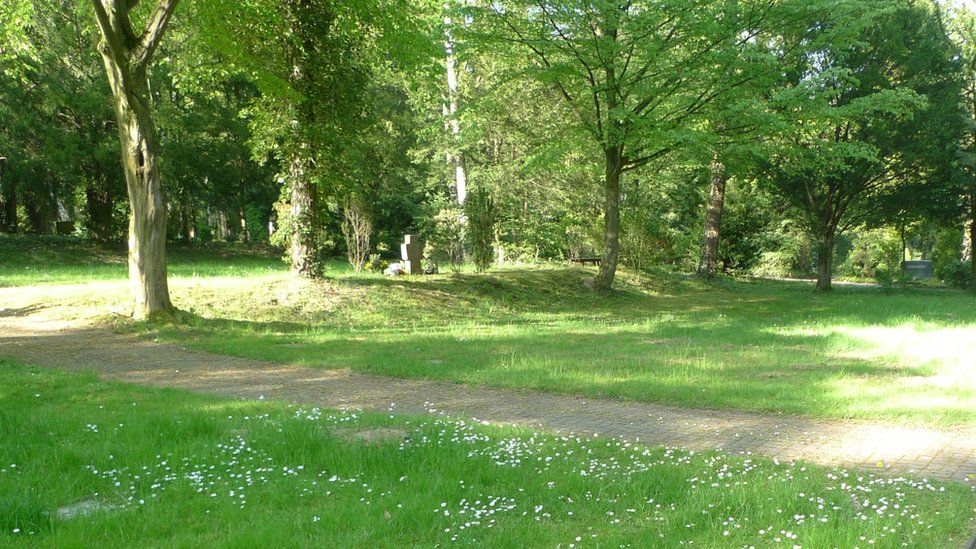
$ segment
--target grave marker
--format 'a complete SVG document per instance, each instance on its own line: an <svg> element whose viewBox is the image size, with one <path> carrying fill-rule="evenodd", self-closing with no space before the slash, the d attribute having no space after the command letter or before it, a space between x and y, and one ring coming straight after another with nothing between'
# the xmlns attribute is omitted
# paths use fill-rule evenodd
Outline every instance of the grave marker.
<svg viewBox="0 0 976 549"><path fill-rule="evenodd" d="M422 274L422 247L419 241L414 235L405 235L404 241L401 245L401 255L403 262L403 266L405 271L410 274Z"/></svg>

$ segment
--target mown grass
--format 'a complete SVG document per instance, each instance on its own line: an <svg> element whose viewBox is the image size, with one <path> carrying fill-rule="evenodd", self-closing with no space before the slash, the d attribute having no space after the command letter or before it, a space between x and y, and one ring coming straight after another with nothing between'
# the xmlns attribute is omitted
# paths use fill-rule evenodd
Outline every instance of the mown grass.
<svg viewBox="0 0 976 549"><path fill-rule="evenodd" d="M247 402L98 381L93 375L60 373L0 361L0 545L75 547L436 546L457 543L497 547L681 546L946 547L961 545L971 529L976 495L970 486L881 477L801 464L778 464L761 459L645 448L620 440L559 437L439 418L326 411L268 402ZM80 502L97 502L102 510L73 518L59 518L58 509Z"/></svg>
<svg viewBox="0 0 976 549"><path fill-rule="evenodd" d="M126 280L128 275L126 253L123 246L98 245L75 237L36 237L0 235L0 287L60 284L74 284L106 280ZM170 276L181 278L231 276L252 276L286 271L286 267L274 251L264 247L217 243L191 246L171 245L168 250Z"/></svg>
<svg viewBox="0 0 976 549"><path fill-rule="evenodd" d="M976 297L966 292L839 287L830 295L817 295L804 283L719 280L711 283L664 271L643 276L623 269L614 294L593 293L586 285L593 272L576 268L514 268L490 273L390 278L333 267L323 282L295 282L283 273L252 272L215 278L174 278L171 285L175 304L186 312L180 325L135 326L167 339L214 352L320 367L506 387L524 387L582 395L616 397L689 406L803 414L820 417L874 419L938 426L973 426L976 419ZM127 301L125 284L100 283L78 288L43 286L0 289L0 307L44 306L78 316L97 314ZM227 273L247 262L232 256L213 263ZM187 269L176 255L171 270ZM50 261L34 268L58 270Z"/></svg>
<svg viewBox="0 0 976 549"><path fill-rule="evenodd" d="M611 295L595 294L584 286L590 274L577 269L508 270L495 274L396 279L345 276L329 282L296 285L288 280L267 280L212 292L201 286L183 293L177 303L191 312L186 326L161 327L162 336L214 352L401 377L418 377L506 387L520 387L693 406L804 414L824 417L879 419L937 425L973 425L976 412L976 300L969 294L950 292L916 292L887 295L876 289L839 289L830 295L815 295L807 286L784 283L724 283L708 285L666 274L642 279L624 272L618 291Z"/></svg>

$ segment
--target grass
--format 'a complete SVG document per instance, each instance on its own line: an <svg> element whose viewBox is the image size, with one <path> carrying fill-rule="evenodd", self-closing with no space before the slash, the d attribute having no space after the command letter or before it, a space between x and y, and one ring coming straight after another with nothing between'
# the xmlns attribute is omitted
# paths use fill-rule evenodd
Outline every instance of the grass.
<svg viewBox="0 0 976 549"><path fill-rule="evenodd" d="M212 260L212 278L174 278L171 284L175 304L186 312L184 325L134 327L196 348L233 355L394 376L437 379L492 386L525 388L691 406L800 414L830 418L875 419L942 427L976 425L976 297L965 292L924 290L886 292L875 288L838 288L830 295L817 295L804 283L721 280L710 284L664 271L646 276L622 270L614 294L594 293L585 286L592 272L576 268L518 268L489 273L390 278L331 267L329 281L297 282L277 270L247 271L250 257ZM67 316L96 316L127 301L125 284L102 282L76 288L43 286L0 289L0 308L50 307ZM66 258L57 267L35 264L36 270L82 268ZM172 272L194 268L174 254Z"/></svg>
<svg viewBox="0 0 976 549"><path fill-rule="evenodd" d="M81 284L94 281L115 280L126 280L128 275L125 247L92 244L85 240L73 237L15 237L0 235L0 287L63 284ZM234 276L252 276L286 271L286 267L275 252L264 247L218 243L189 246L170 245L169 252L169 276L180 278Z"/></svg>
<svg viewBox="0 0 976 549"><path fill-rule="evenodd" d="M801 464L775 463L761 459L644 448L621 440L560 437L439 418L326 411L269 402L241 401L98 381L94 375L61 373L0 361L0 546L23 544L40 547L124 546L168 547L341 546L397 547L461 544L500 547L547 546L576 547L603 546L670 547L682 546L959 547L972 529L976 493L968 486L879 477ZM68 519L59 517L58 509L81 502L97 502L101 511Z"/></svg>

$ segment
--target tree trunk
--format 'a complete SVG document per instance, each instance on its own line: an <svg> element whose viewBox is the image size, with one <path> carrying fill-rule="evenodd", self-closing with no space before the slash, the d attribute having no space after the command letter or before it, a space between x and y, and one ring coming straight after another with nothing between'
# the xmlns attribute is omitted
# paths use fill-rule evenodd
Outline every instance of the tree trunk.
<svg viewBox="0 0 976 549"><path fill-rule="evenodd" d="M24 207L29 228L29 232L33 234L52 234L54 226L53 219L50 214L52 208L43 201L38 199L37 192L30 190L24 193Z"/></svg>
<svg viewBox="0 0 976 549"><path fill-rule="evenodd" d="M969 233L970 251L969 256L972 280L971 280L972 288L976 288L976 193L970 194L970 212Z"/></svg>
<svg viewBox="0 0 976 549"><path fill-rule="evenodd" d="M289 172L291 189L291 213L293 228L291 240L291 271L297 276L309 278L316 276L315 256L316 252L315 224L316 218L316 189L314 183L309 179L304 159L297 156L291 160ZM299 147L299 155L303 152L305 147Z"/></svg>
<svg viewBox="0 0 976 549"><path fill-rule="evenodd" d="M900 270L903 276L907 273L906 267L906 262L908 258L907 250L908 248L907 243L906 228L904 222L902 222L899 229L901 245L901 253Z"/></svg>
<svg viewBox="0 0 976 549"><path fill-rule="evenodd" d="M238 211L239 223L239 241L246 243L250 243L250 236L247 223L246 206L242 205Z"/></svg>
<svg viewBox="0 0 976 549"><path fill-rule="evenodd" d="M458 90L457 63L454 51L454 42L451 34L452 20L449 14L450 2L444 2L444 9L446 13L444 20L445 32L446 73L448 93L447 104L444 110L453 139L452 143L456 150L448 152L448 161L452 166L454 170L455 187L457 203L462 206L465 204L467 196L467 176L464 155L459 149L460 124L456 113L458 106Z"/></svg>
<svg viewBox="0 0 976 549"><path fill-rule="evenodd" d="M180 203L181 221L181 238L184 242L189 243L193 237L193 233L196 223L195 216L189 201L185 194L184 195Z"/></svg>
<svg viewBox="0 0 976 549"><path fill-rule="evenodd" d="M121 147L121 157L130 207L128 247L128 258L130 289L133 295L133 317L139 319L172 309L167 282L166 257L166 207L158 167L158 134L151 112L151 97L148 79L148 66L178 0L160 0L148 19L145 32L136 36L128 14L137 3L114 0L92 0L102 37L99 47L112 93Z"/></svg>
<svg viewBox="0 0 976 549"><path fill-rule="evenodd" d="M698 271L700 275L710 277L716 274L719 255L721 228L727 180L726 168L716 153L711 164L711 180L710 191L706 209L706 213L700 261Z"/></svg>
<svg viewBox="0 0 976 549"><path fill-rule="evenodd" d="M825 234L819 236L817 244L818 261L817 270L817 282L816 287L817 291L825 292L832 290L832 275L834 244L835 237L832 230L828 230Z"/></svg>
<svg viewBox="0 0 976 549"><path fill-rule="evenodd" d="M0 158L0 232L3 232L12 234L18 232L17 206L16 185L14 181L3 173L4 167L2 163L4 159Z"/></svg>
<svg viewBox="0 0 976 549"><path fill-rule="evenodd" d="M230 239L231 233L228 223L227 216L225 212L222 210L218 212L218 222L219 226L220 238L222 241L226 242Z"/></svg>
<svg viewBox="0 0 976 549"><path fill-rule="evenodd" d="M86 208L88 216L89 228L97 241L106 242L112 238L113 212L113 200L108 182L103 176L98 179L88 181L85 186Z"/></svg>
<svg viewBox="0 0 976 549"><path fill-rule="evenodd" d="M605 151L605 177L604 181L605 203L605 223L603 256L599 271L593 282L594 289L607 291L611 289L614 279L619 257L620 198L620 184L623 165L622 147L615 147Z"/></svg>

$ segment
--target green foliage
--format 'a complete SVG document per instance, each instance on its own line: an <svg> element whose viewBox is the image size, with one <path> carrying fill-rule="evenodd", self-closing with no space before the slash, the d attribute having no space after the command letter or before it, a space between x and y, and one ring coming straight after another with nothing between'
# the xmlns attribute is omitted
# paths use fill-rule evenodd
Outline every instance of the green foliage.
<svg viewBox="0 0 976 549"><path fill-rule="evenodd" d="M497 214L493 197L490 193L482 189L476 189L470 192L464 207L464 212L467 222L465 232L470 258L479 272L487 271L490 267L494 260L494 245L496 233L496 220Z"/></svg>
<svg viewBox="0 0 976 549"><path fill-rule="evenodd" d="M768 244L752 271L754 275L762 277L807 277L812 273L815 260L815 253L814 246L809 237L801 227L791 220L782 220L772 226L768 231L766 237Z"/></svg>
<svg viewBox="0 0 976 549"><path fill-rule="evenodd" d="M466 237L466 224L464 218L464 210L455 206L448 206L437 212L430 220L430 225L425 233L426 241L424 255L439 264L445 263L450 265L452 272L459 275L465 259L464 248Z"/></svg>
<svg viewBox="0 0 976 549"><path fill-rule="evenodd" d="M846 276L869 279L880 277L888 277L901 272L902 253L902 244L900 236L895 229L863 229L855 232L852 241L852 248L845 263L839 267L839 271Z"/></svg>
<svg viewBox="0 0 976 549"><path fill-rule="evenodd" d="M778 218L776 210L776 201L758 181L739 178L731 178L728 183L722 224L721 239L719 254L724 270L735 273L748 273L758 266L764 252L774 250L779 244L780 240L773 229Z"/></svg>
<svg viewBox="0 0 976 549"><path fill-rule="evenodd" d="M972 263L968 261L956 260L943 263L936 266L936 277L948 286L952 288L963 289L972 288L973 284L973 280Z"/></svg>
<svg viewBox="0 0 976 549"><path fill-rule="evenodd" d="M937 271L940 265L947 265L959 261L962 255L964 235L963 237L964 228L960 227L939 228L936 232L932 253L932 259Z"/></svg>

